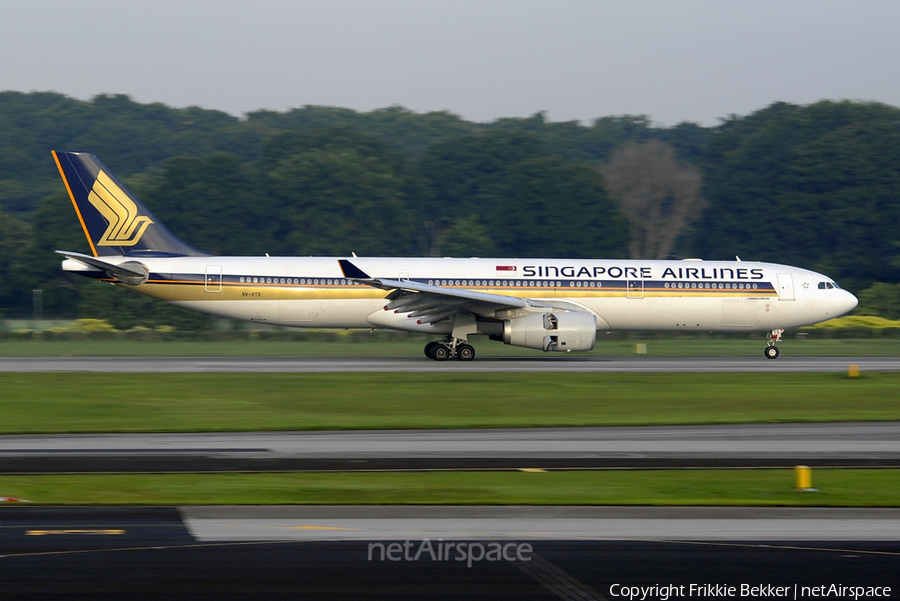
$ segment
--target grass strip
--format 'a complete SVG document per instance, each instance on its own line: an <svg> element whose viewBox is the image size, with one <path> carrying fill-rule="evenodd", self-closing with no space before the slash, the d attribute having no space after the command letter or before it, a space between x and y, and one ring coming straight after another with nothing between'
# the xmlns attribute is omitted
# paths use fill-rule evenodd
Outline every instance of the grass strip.
<svg viewBox="0 0 900 601"><path fill-rule="evenodd" d="M900 419L900 373L870 373L852 379L840 374L771 373L723 374L604 374L595 373L469 374L363 373L318 374L190 374L0 373L0 433L235 431L345 429L448 428L689 424L771 422L883 421Z"/></svg>
<svg viewBox="0 0 900 601"><path fill-rule="evenodd" d="M602 471L580 472L402 472L218 474L0 475L0 496L16 497L47 505L193 505L238 504L261 505L287 504L514 505L634 505L895 507L900 505L900 470L849 469L822 469L813 471L813 485L820 491L800 494L794 490L794 470Z"/></svg>

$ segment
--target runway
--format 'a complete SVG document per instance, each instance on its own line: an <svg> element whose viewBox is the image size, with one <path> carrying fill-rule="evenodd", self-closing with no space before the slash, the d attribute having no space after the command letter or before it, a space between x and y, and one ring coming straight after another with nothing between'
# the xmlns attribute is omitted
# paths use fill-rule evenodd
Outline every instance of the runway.
<svg viewBox="0 0 900 601"><path fill-rule="evenodd" d="M766 358L760 357L673 357L658 358L643 356L626 357L540 356L524 358L480 358L467 362L453 360L438 362L421 357L387 358L333 357L268 358L258 357L223 358L219 357L98 357L0 358L0 372L90 372L113 373L310 373L359 372L456 373L586 372L605 373L712 373L745 372L760 373L807 372L846 373L850 364L857 364L861 371L889 372L900 371L900 357L797 357L783 356L775 361Z"/></svg>
<svg viewBox="0 0 900 601"><path fill-rule="evenodd" d="M636 598L659 600L675 598L719 599L723 597L812 599L826 596L812 587L854 586L855 598L895 598L900 578L900 510L631 508L433 507L339 507L41 508L0 508L0 589L8 599L424 599L595 600L629 598L625 591L636 590Z"/></svg>
<svg viewBox="0 0 900 601"><path fill-rule="evenodd" d="M802 462L813 467L900 467L900 422L856 423L697 425L686 426L429 430L108 434L0 435L0 473L254 471L494 469L540 468L555 469L790 467Z"/></svg>
<svg viewBox="0 0 900 601"><path fill-rule="evenodd" d="M266 507L183 507L179 510L189 531L197 541L319 540L398 540L423 538L457 540L664 540L709 541L735 540L750 541L900 541L900 509L792 508L674 507L541 507L371 506L365 507L343 506L270 506Z"/></svg>

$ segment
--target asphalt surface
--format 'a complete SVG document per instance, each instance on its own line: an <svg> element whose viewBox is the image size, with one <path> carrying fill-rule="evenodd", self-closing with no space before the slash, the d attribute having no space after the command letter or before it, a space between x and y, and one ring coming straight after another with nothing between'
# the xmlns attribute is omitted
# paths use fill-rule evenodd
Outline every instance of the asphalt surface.
<svg viewBox="0 0 900 601"><path fill-rule="evenodd" d="M242 372L267 373L389 372L456 372L469 373L492 372L600 372L623 373L790 372L823 372L846 373L850 364L857 364L861 371L900 371L900 357L792 357L783 355L777 360L765 359L760 351L760 357L675 357L659 358L643 356L627 357L586 357L575 355L551 356L541 355L525 358L480 358L467 362L454 360L439 362L421 356L401 358L360 358L342 357L266 358L254 357L234 358L198 357L0 358L0 372L91 372L114 373L233 373Z"/></svg>
<svg viewBox="0 0 900 601"><path fill-rule="evenodd" d="M0 435L0 473L130 472L207 471L498 469L536 468L553 469L788 467L803 463L813 467L900 467L900 422L864 423L693 425L689 426L365 431L106 434Z"/></svg>
<svg viewBox="0 0 900 601"><path fill-rule="evenodd" d="M313 541L330 540L401 540L419 538L461 540L646 540L718 541L729 540L756 541L900 541L900 509L688 507L651 507L481 506L312 506L220 507L181 507L185 524L195 539L203 542L287 540Z"/></svg>
<svg viewBox="0 0 900 601"><path fill-rule="evenodd" d="M616 599L637 586L636 598L748 598L818 599L829 586L861 587L862 598L896 598L900 580L900 543L896 543L899 520L896 510L838 510L825 516L822 510L731 510L723 511L638 508L577 508L535 511L531 508L297 508L15 508L0 508L0 590L4 599L365 599ZM873 520L892 532L893 540L867 539ZM727 538L747 531L742 523L778 537ZM335 528L356 527L372 523L375 530L353 537ZM567 520L583 526L574 538L563 523ZM537 528L552 530L559 538L533 535ZM861 536L850 539L856 525ZM855 598L846 593L830 598Z"/></svg>
<svg viewBox="0 0 900 601"><path fill-rule="evenodd" d="M621 599L630 591L641 599L794 598L900 598L900 509L498 507L33 507L0 505L0 599L10 599ZM561 429L197 434L0 436L0 471L161 471L211 469L459 469L534 467L566 468L715 466L728 467L811 465L898 465L900 433L896 424L864 423ZM897 371L899 359L682 359L605 359L564 357L436 363L422 359L1 359L0 371L97 371L120 372L214 371L664 371L845 371L852 362L865 371Z"/></svg>

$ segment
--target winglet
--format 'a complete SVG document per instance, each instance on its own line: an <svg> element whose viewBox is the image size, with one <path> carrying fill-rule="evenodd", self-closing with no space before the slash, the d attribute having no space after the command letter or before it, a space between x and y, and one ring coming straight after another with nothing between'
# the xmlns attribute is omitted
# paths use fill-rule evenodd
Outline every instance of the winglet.
<svg viewBox="0 0 900 601"><path fill-rule="evenodd" d="M348 260L342 259L338 260L341 269L345 277L351 279L356 279L371 280L372 278Z"/></svg>

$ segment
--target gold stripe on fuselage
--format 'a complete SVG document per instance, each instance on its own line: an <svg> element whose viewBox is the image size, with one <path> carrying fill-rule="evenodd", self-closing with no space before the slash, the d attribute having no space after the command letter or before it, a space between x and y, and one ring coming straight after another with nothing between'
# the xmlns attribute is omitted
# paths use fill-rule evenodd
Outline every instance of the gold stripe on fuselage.
<svg viewBox="0 0 900 601"><path fill-rule="evenodd" d="M189 282L151 281L139 286L126 286L139 292L164 301L236 301L283 300L339 300L384 299L389 292L369 287L353 287L349 286L329 289L305 288L301 287L293 288L254 285L248 286L224 284L218 291L208 291L204 282Z"/></svg>
<svg viewBox="0 0 900 601"><path fill-rule="evenodd" d="M208 290L205 281L173 280L151 280L138 286L122 285L154 298L167 301L312 300L353 300L384 299L390 292L365 286L346 286L342 285L321 287L227 283L214 285L215 290ZM587 288L540 288L536 287L508 288L471 288L459 286L446 288L482 292L516 298L529 298L553 300L607 298L623 298L629 296L628 288L621 287ZM677 289L653 289L644 289L642 298L716 298L725 299L758 298L764 299L777 298L777 292L773 290Z"/></svg>

